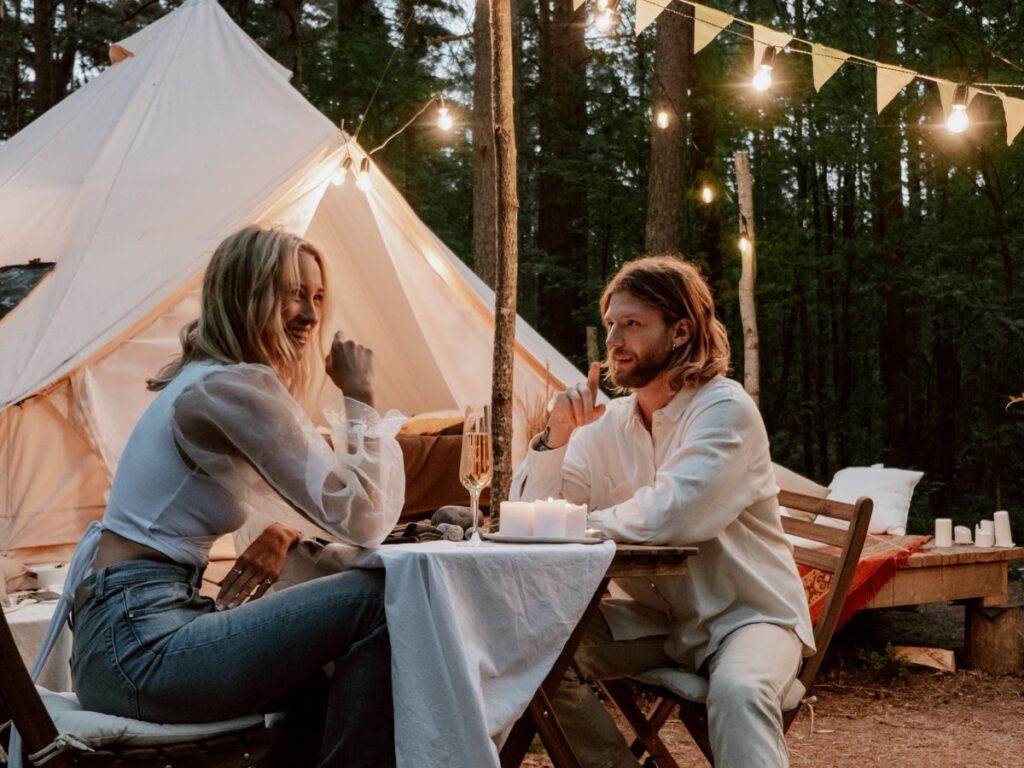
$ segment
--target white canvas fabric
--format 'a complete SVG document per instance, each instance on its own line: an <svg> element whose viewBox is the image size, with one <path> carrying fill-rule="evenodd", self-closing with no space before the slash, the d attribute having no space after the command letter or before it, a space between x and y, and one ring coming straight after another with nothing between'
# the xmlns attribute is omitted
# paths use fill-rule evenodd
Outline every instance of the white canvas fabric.
<svg viewBox="0 0 1024 768"><path fill-rule="evenodd" d="M179 328L197 315L202 272L214 247L226 235L251 222L282 226L309 238L324 251L335 289L328 338L336 327L375 350L378 406L411 414L486 402L490 399L494 294L432 234L378 169L372 166L373 189L365 193L351 183L333 187L328 179L349 152L359 164L364 152L296 92L283 70L248 38L213 0L191 0L120 44L134 54L81 88L0 147L0 266L25 263L36 257L57 266L0 324L0 467L0 552L73 544L88 522L101 517L114 468L135 422L152 399L144 383L177 352ZM526 407L585 377L521 320L517 324L514 461L526 453ZM320 403L337 394L325 385Z"/></svg>

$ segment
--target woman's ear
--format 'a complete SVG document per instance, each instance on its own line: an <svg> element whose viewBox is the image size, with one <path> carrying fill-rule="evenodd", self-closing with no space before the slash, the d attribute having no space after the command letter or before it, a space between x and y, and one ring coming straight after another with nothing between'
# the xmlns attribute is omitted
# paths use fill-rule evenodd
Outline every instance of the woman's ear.
<svg viewBox="0 0 1024 768"><path fill-rule="evenodd" d="M685 319L681 319L675 323L672 344L672 348L676 349L688 343L692 335L693 324L691 320Z"/></svg>

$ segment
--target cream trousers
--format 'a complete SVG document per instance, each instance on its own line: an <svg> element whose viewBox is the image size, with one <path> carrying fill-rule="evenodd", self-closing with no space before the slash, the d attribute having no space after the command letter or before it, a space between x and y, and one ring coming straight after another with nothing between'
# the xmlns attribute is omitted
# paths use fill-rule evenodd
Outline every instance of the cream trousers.
<svg viewBox="0 0 1024 768"><path fill-rule="evenodd" d="M710 738L717 768L787 768L788 754L783 732L781 705L783 694L798 672L801 656L801 643L792 631L772 624L751 624L730 634L706 665L709 678L708 707ZM615 641L603 616L595 612L575 657L552 702L581 765L591 768L636 768L637 762L608 712L590 686L590 681L627 677L656 667L679 666L663 652L664 635L627 641Z"/></svg>

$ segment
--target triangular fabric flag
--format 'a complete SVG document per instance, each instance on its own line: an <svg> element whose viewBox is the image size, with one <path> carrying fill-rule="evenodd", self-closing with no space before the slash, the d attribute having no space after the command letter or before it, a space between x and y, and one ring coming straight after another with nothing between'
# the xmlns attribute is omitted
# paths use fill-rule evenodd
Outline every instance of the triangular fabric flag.
<svg viewBox="0 0 1024 768"><path fill-rule="evenodd" d="M938 80L937 84L939 91L944 120L948 120L953 104L956 89L958 84L953 82Z"/></svg>
<svg viewBox="0 0 1024 768"><path fill-rule="evenodd" d="M753 71L755 75L762 60L765 49L769 47L774 47L780 49L784 48L792 39L792 35L774 30L757 24L750 24L753 30L754 46Z"/></svg>
<svg viewBox="0 0 1024 768"><path fill-rule="evenodd" d="M877 88L877 112L880 113L905 86L914 79L916 73L910 70L879 66L876 67L877 76L876 80Z"/></svg>
<svg viewBox="0 0 1024 768"><path fill-rule="evenodd" d="M968 106L972 103L975 97L980 93L985 93L979 89L972 87L968 87L968 98L967 102Z"/></svg>
<svg viewBox="0 0 1024 768"><path fill-rule="evenodd" d="M730 25L734 21L734 16L712 8L694 3L694 42L693 49L695 54L711 42L722 30Z"/></svg>
<svg viewBox="0 0 1024 768"><path fill-rule="evenodd" d="M833 76L851 55L844 52L818 44L812 44L812 57L813 79L815 90L819 91L826 81Z"/></svg>
<svg viewBox="0 0 1024 768"><path fill-rule="evenodd" d="M1006 127L1007 145L1009 146L1024 127L1024 100L1007 96L1000 92L999 96L1003 104L1004 113L1006 121Z"/></svg>
<svg viewBox="0 0 1024 768"><path fill-rule="evenodd" d="M639 36L661 13L664 10L671 4L672 0L637 0L636 4L635 25L635 35Z"/></svg>
<svg viewBox="0 0 1024 768"><path fill-rule="evenodd" d="M573 10L575 11L587 1L585 0L573 0ZM644 0L640 0L641 3Z"/></svg>

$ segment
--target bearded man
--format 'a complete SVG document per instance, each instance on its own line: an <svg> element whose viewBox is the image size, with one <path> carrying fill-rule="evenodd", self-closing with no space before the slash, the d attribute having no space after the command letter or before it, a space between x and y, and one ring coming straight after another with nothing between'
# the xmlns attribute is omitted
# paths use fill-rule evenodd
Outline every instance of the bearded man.
<svg viewBox="0 0 1024 768"><path fill-rule="evenodd" d="M802 655L813 654L813 635L802 584L781 527L766 429L756 406L738 383L726 377L730 353L726 330L715 314L711 291L698 270L677 256L639 258L623 267L606 288L599 303L607 333L607 379L629 395L595 405L600 365L592 365L588 380L559 394L544 432L533 439L528 456L513 478L513 497L527 500L554 497L590 505L589 525L624 543L699 546L685 576L619 580L630 600L605 601L591 623L552 703L581 764L593 768L617 768L637 765L618 729L590 686L590 681L630 676L652 668L675 666L706 675L710 738L717 768L747 768L788 766L781 711L783 695L797 673Z"/></svg>

